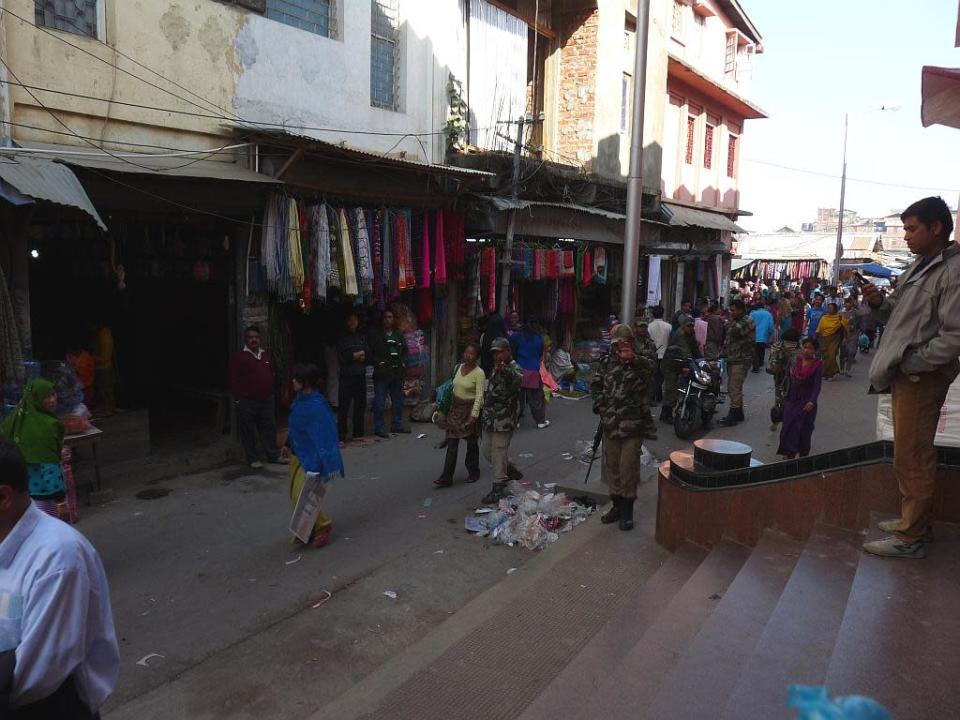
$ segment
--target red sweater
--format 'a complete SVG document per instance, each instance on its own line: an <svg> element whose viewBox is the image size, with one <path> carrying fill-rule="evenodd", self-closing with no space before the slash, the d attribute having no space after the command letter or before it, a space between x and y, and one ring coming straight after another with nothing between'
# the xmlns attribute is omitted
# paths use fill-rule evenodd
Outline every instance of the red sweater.
<svg viewBox="0 0 960 720"><path fill-rule="evenodd" d="M271 357L268 351L261 349L259 359L249 350L245 349L232 356L229 368L229 382L232 395L236 399L267 400L274 394L274 377Z"/></svg>

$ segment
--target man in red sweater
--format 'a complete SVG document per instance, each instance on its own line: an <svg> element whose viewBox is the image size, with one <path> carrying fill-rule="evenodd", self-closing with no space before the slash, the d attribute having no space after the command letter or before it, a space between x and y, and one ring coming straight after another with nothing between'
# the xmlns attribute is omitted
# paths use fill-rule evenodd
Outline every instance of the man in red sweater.
<svg viewBox="0 0 960 720"><path fill-rule="evenodd" d="M236 404L239 435L250 468L259 469L263 466L258 453L258 438L268 462L278 463L279 453L276 443L275 403L274 399L275 381L270 354L261 347L259 328L250 325L245 331L245 347L232 357L229 368L230 389Z"/></svg>

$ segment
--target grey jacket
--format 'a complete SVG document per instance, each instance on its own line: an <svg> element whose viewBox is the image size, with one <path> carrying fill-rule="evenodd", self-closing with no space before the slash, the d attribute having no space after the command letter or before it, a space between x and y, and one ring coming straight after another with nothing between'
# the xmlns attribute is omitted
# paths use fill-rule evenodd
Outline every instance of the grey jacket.
<svg viewBox="0 0 960 720"><path fill-rule="evenodd" d="M872 389L880 392L887 391L898 371L908 375L939 371L952 381L960 372L960 250L956 243L950 243L944 250L924 267L918 271L919 260L910 266L899 278L897 290L871 313L875 319L886 324L879 348L872 362L869 375Z"/></svg>

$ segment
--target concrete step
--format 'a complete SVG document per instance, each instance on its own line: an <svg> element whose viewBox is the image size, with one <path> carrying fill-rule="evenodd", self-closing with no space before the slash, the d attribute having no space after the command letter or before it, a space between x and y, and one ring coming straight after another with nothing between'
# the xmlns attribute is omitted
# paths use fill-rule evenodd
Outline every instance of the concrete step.
<svg viewBox="0 0 960 720"><path fill-rule="evenodd" d="M675 663L711 615L750 555L749 548L723 540L715 547L629 652L608 674L608 678L597 690L587 704L588 710L574 714L563 714L564 720L671 717L649 714L649 707Z"/></svg>
<svg viewBox="0 0 960 720"><path fill-rule="evenodd" d="M526 709L520 716L520 720L551 720L590 715L592 696L609 677L611 668L617 667L622 658L630 651L694 573L707 555L704 549L691 545L685 545L668 558L647 582L639 594L608 622L604 628L574 657L567 666Z"/></svg>
<svg viewBox="0 0 960 720"><path fill-rule="evenodd" d="M654 718L682 718L686 720L715 720L719 709L724 707L746 661L751 657L773 611L780 599L803 548L803 543L784 534L768 530L763 535L718 605L666 677L644 716Z"/></svg>
<svg viewBox="0 0 960 720"><path fill-rule="evenodd" d="M936 539L927 549L927 557L922 560L881 558L862 553L827 675L827 683L833 695L860 694L869 696L884 704L897 720L924 720L955 717L960 706L960 652L960 614L957 609L960 592L960 529L957 525L937 524L934 530ZM866 539L875 539L882 536L873 526Z"/></svg>
<svg viewBox="0 0 960 720"><path fill-rule="evenodd" d="M859 558L862 534L822 525L818 525L807 542L777 605L770 616L752 656L741 670L739 680L728 701L721 720L743 720L747 718L770 720L793 718L795 713L785 707L787 686L792 683L819 685L823 682L844 613Z"/></svg>

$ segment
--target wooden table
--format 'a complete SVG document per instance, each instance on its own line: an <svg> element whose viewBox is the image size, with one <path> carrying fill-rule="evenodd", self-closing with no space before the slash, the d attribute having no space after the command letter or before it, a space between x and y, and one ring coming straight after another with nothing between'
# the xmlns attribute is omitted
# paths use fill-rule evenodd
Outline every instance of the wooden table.
<svg viewBox="0 0 960 720"><path fill-rule="evenodd" d="M101 472L97 449L98 444L104 431L92 426L89 430L78 433L65 434L63 443L65 447L73 448L88 445L91 447L95 473L96 489L98 491L102 490L101 483Z"/></svg>

